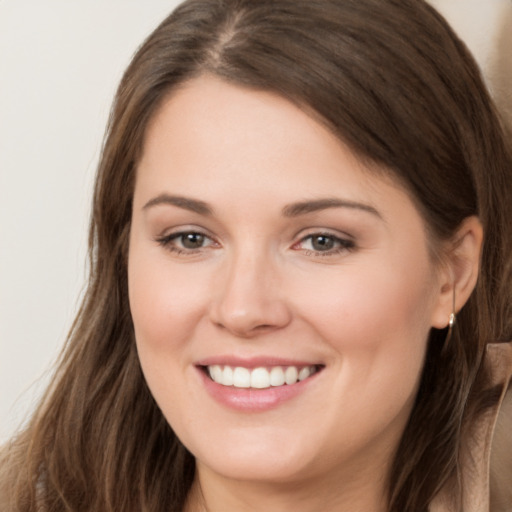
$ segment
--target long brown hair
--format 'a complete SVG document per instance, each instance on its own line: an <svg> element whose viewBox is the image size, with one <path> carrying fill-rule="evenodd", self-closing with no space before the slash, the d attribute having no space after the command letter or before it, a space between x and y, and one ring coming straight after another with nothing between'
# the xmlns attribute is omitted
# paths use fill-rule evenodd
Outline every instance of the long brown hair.
<svg viewBox="0 0 512 512"><path fill-rule="evenodd" d="M188 0L175 10L150 36L135 55L120 84L111 115L97 177L90 235L90 277L87 292L57 369L54 381L28 427L4 449L1 482L9 496L7 511L181 511L196 470L193 456L183 447L157 407L143 379L136 352L127 291L127 257L134 178L147 124L170 90L199 74L210 73L242 86L274 91L314 113L362 158L386 169L407 188L426 222L432 241L447 240L467 216L479 215L485 231L480 278L475 291L459 315L456 331L446 351L441 350L446 333L432 329L420 390L389 476L389 511L423 511L444 482L456 473L462 420L471 421L480 407L467 408L482 401L485 377L480 369L486 342L512 339L512 158L505 144L503 131L477 67L465 47L435 10L421 0Z"/></svg>

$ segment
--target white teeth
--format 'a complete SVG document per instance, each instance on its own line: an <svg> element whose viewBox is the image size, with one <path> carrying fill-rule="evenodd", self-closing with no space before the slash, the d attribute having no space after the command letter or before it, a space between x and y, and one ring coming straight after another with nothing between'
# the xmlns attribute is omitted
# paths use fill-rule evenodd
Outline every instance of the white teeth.
<svg viewBox="0 0 512 512"><path fill-rule="evenodd" d="M210 376L214 381L218 382L222 377L222 370L220 366L219 365L216 365L209 367L209 372Z"/></svg>
<svg viewBox="0 0 512 512"><path fill-rule="evenodd" d="M285 374L285 381L288 386L297 382L298 372L297 368L292 366L291 366L286 369Z"/></svg>
<svg viewBox="0 0 512 512"><path fill-rule="evenodd" d="M260 367L250 370L244 367L233 367L227 366L213 365L207 367L211 379L217 383L226 386L233 386L239 388L246 388L265 389L285 385L292 385L309 377L316 372L316 366L311 366L301 367L289 366L285 368L278 366L273 367L269 370L264 367Z"/></svg>
<svg viewBox="0 0 512 512"><path fill-rule="evenodd" d="M252 370L251 375L251 387L254 388L262 389L270 387L270 375L266 368L257 368Z"/></svg>
<svg viewBox="0 0 512 512"><path fill-rule="evenodd" d="M270 384L275 387L284 385L285 383L285 377L283 369L280 367L273 367L270 372Z"/></svg>
<svg viewBox="0 0 512 512"><path fill-rule="evenodd" d="M305 367L301 369L298 374L298 380L301 381L307 378L311 375L311 372L309 367Z"/></svg>
<svg viewBox="0 0 512 512"><path fill-rule="evenodd" d="M222 375L222 381L223 385L228 386L234 385L233 384L233 370L230 366L225 366Z"/></svg>
<svg viewBox="0 0 512 512"><path fill-rule="evenodd" d="M249 388L251 385L251 373L248 369L241 367L236 367L233 372L233 386L239 388ZM222 382L218 382L222 384Z"/></svg>

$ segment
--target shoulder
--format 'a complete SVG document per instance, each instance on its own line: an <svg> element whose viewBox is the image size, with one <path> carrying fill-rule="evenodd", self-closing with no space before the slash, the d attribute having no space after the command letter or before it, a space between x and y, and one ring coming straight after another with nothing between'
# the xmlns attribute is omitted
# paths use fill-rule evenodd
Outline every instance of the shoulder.
<svg viewBox="0 0 512 512"><path fill-rule="evenodd" d="M503 400L496 424L492 445L490 469L490 478L491 512L510 512L512 509L512 387L509 388Z"/></svg>
<svg viewBox="0 0 512 512"><path fill-rule="evenodd" d="M488 345L486 353L485 363L488 370L488 389L500 391L500 397L479 414L475 416L467 426L460 450L457 477L447 482L432 502L429 511L434 512L512 512L512 389L510 385L512 373L512 343L496 343Z"/></svg>

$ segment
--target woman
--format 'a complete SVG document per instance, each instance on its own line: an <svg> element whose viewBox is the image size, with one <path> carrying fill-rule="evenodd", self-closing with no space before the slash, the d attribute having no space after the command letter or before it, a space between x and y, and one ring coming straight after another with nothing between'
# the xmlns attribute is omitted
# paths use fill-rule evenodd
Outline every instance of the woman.
<svg viewBox="0 0 512 512"><path fill-rule="evenodd" d="M472 58L439 15L423 1L188 0L161 24L137 52L118 89L97 178L90 240L91 272L89 287L52 386L28 428L3 451L2 476L4 510L170 511L291 510L488 511L488 462L492 431L511 373L512 291L512 160L499 121ZM492 481L492 512L511 508L505 478L511 462L504 456L498 478Z"/></svg>

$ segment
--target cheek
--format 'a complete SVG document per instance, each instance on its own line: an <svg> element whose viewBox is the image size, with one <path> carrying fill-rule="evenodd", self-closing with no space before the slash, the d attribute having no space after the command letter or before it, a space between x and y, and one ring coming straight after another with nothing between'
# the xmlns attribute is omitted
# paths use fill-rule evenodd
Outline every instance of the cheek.
<svg viewBox="0 0 512 512"><path fill-rule="evenodd" d="M190 271L177 271L175 266L169 265L166 257L146 250L137 251L137 245L131 249L128 268L129 294L130 308L134 327L136 344L140 362L145 378L153 396L170 423L179 425L182 413L187 409L187 393L183 392L183 375L190 370L190 341L193 337L203 316L205 291L201 285L205 283L195 271L195 279Z"/></svg>
<svg viewBox="0 0 512 512"><path fill-rule="evenodd" d="M332 402L343 404L343 411L332 411L331 425L344 425L346 436L355 440L361 438L372 439L388 428L401 431L412 407L422 371L429 331L429 310L432 301L427 268L398 266L399 271L393 272L376 271L359 267L357 272L349 271L338 279L316 280L315 289L308 297L303 296L302 311L319 336L333 351L332 359L336 372L332 385Z"/></svg>
<svg viewBox="0 0 512 512"><path fill-rule="evenodd" d="M186 269L176 271L175 267L160 261L161 258L147 258L132 251L128 267L130 307L138 346L142 348L147 345L157 349L167 349L178 346L193 332L201 316L204 306L206 281L196 274L192 276Z"/></svg>
<svg viewBox="0 0 512 512"><path fill-rule="evenodd" d="M314 287L307 296L303 294L301 308L310 325L314 326L320 338L329 344L340 362L339 387L346 390L348 396L367 396L370 403L380 396L386 401L388 397L395 397L397 403L409 400L416 388L422 369L430 327L430 312L433 304L430 266L427 261L416 265L405 262L391 266L382 261L382 265L371 265L340 269L338 276L329 276L311 283ZM298 289L295 296L300 297Z"/></svg>
<svg viewBox="0 0 512 512"><path fill-rule="evenodd" d="M307 295L297 289L293 294L304 302L302 308L319 328L328 334L326 338L343 340L343 344L352 345L362 348L369 348L383 342L385 338L392 338L399 342L405 336L410 335L412 344L419 333L428 333L430 324L430 312L432 308L432 290L430 265L426 262L415 265L405 262L399 262L389 266L383 260L380 265L372 264L341 268L335 272L322 276L316 275L304 289L308 289Z"/></svg>

